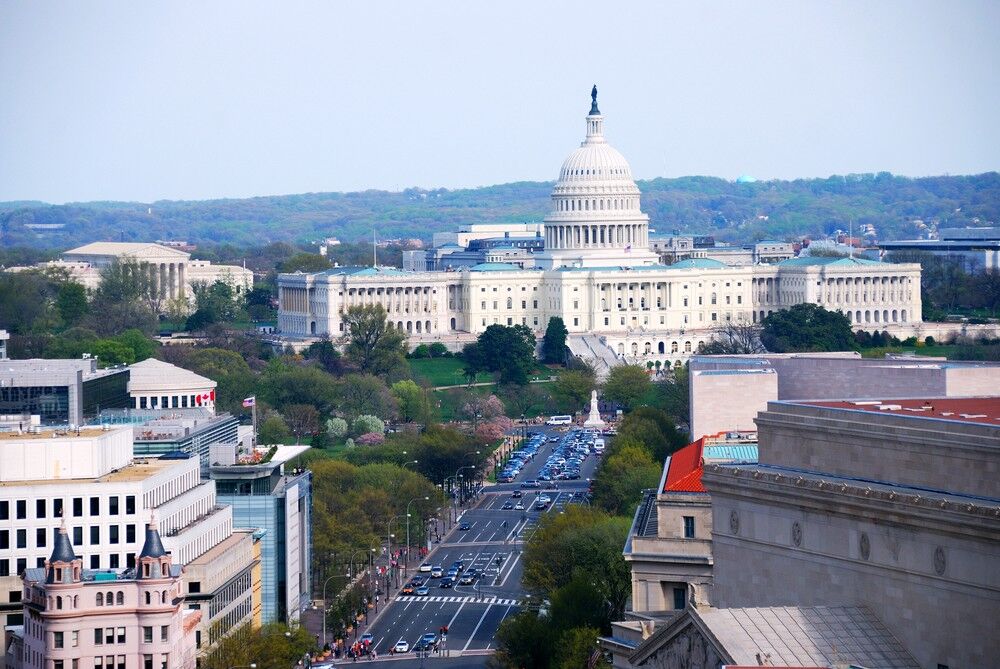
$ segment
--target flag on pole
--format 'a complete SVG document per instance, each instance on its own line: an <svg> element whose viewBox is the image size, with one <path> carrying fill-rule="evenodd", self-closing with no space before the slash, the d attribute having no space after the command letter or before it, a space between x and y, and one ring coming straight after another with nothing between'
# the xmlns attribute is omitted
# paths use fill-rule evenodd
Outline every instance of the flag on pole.
<svg viewBox="0 0 1000 669"><path fill-rule="evenodd" d="M251 397L243 399L242 406L246 408L255 407L255 396L251 396Z"/></svg>
<svg viewBox="0 0 1000 669"><path fill-rule="evenodd" d="M624 249L626 253L630 253L632 250L632 246L631 244L627 244Z"/></svg>

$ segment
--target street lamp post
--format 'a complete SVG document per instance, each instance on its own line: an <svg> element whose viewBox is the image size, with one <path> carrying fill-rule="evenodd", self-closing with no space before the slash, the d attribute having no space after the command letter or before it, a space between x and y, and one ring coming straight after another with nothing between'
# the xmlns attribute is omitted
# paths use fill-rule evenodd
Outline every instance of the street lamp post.
<svg viewBox="0 0 1000 669"><path fill-rule="evenodd" d="M327 642L326 625L327 614L328 612L327 607L326 590L328 583L339 575L335 574L326 579L323 588L323 623L322 627L323 647L325 647ZM255 665L251 664L251 669L255 669Z"/></svg>
<svg viewBox="0 0 1000 669"><path fill-rule="evenodd" d="M466 469L476 469L476 465L467 465L459 468L456 472L455 476L456 480L456 484L459 490L459 503L464 503L464 499L462 495L463 490L463 486L458 483L458 479L463 478L460 472ZM456 512L456 522L457 520L457 510Z"/></svg>
<svg viewBox="0 0 1000 669"><path fill-rule="evenodd" d="M408 561L410 546L410 513L409 509L411 504L415 501L417 501L422 498L417 497L409 501L406 507L406 550L404 556L404 571L408 573ZM422 497L425 501L429 500L429 496Z"/></svg>

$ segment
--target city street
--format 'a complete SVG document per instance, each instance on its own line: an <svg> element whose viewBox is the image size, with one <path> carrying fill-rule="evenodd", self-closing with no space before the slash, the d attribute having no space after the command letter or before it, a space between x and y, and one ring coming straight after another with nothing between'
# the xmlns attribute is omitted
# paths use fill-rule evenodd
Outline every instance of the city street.
<svg viewBox="0 0 1000 669"><path fill-rule="evenodd" d="M465 570L474 569L483 575L473 584L442 588L440 578L427 578L428 595L398 595L366 631L373 634L373 645L381 661L401 639L412 645L425 633L438 633L445 625L449 632L438 653L430 655L426 662L445 666L466 667L481 666L495 647L495 634L501 622L518 611L525 594L521 584L523 543L531 536L542 514L562 512L572 495L579 495L574 501L582 500L599 459L598 455L587 457L580 470L580 479L540 484L540 488L522 488L522 482L535 479L556 444L546 441L532 460L526 464L514 482L487 486L469 508L459 512L458 521L425 561L429 564L441 566L446 573L454 561L463 560ZM563 438L567 431L537 426L532 431ZM552 500L543 511L534 509L540 495L548 495ZM523 504L524 510L502 509L507 502ZM417 666L414 652L402 655ZM521 492L521 498L511 497L515 490ZM450 658L463 658L457 665ZM458 529L467 523L468 530ZM417 573L425 578L429 573Z"/></svg>

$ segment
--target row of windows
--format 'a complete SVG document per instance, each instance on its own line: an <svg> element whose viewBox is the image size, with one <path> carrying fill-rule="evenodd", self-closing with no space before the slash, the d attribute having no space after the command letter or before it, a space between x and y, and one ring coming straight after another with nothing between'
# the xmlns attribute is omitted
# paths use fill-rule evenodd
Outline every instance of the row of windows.
<svg viewBox="0 0 1000 669"><path fill-rule="evenodd" d="M47 537L50 531L54 541L59 532L59 528L35 528L34 548L43 548L47 547ZM121 526L117 525L108 526L107 539L108 543L115 544L121 543ZM26 529L16 529L15 534L15 547L19 549L26 549L28 532ZM89 526L89 545L101 545L101 526ZM72 542L74 546L83 546L84 528L80 526L72 527ZM136 524L125 525L125 543L133 543L136 539ZM0 530L0 549L7 549L11 547L10 536L10 530Z"/></svg>
<svg viewBox="0 0 1000 669"><path fill-rule="evenodd" d="M557 211L584 211L625 210L638 208L638 198L628 198L616 199L556 199Z"/></svg>
<svg viewBox="0 0 1000 669"><path fill-rule="evenodd" d="M64 500L60 498L50 500L43 498L34 500L34 519L43 519L48 517L49 503L51 502L52 517L62 517L64 510ZM21 499L14 502L14 517L19 520L28 518L28 500ZM120 496L107 497L106 511L107 515L119 515L121 511ZM85 505L83 497L73 497L71 503L73 517L83 517ZM101 497L89 497L89 515L94 517L102 515ZM11 518L11 502L7 500L0 500L0 520L7 520ZM135 495L127 495L125 499L124 514L136 514Z"/></svg>
<svg viewBox="0 0 1000 669"><path fill-rule="evenodd" d="M157 396L150 397L142 396L135 398L135 408L145 409L170 408L194 408L208 405L209 401L202 399L202 395L192 394L191 395Z"/></svg>
<svg viewBox="0 0 1000 669"><path fill-rule="evenodd" d="M0 577L15 575L21 575L27 567L27 558L18 558L12 562L10 558L0 558ZM108 563L105 568L114 569L120 569L122 566L122 555L115 553L109 555ZM93 570L102 569L101 560L101 555L94 554L89 557L89 568ZM125 554L124 564L126 568L131 568L135 566L135 554L131 553ZM37 557L35 567L42 568L45 564L45 557ZM12 572L12 563L14 567Z"/></svg>

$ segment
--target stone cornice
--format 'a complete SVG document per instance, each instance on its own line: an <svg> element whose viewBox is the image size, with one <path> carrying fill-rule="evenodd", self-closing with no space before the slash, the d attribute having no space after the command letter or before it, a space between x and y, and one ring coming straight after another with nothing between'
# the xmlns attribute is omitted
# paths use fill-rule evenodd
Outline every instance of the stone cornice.
<svg viewBox="0 0 1000 669"><path fill-rule="evenodd" d="M892 522L958 536L972 536L995 541L1000 535L1000 504L936 492L894 488L887 485L871 484L837 477L762 468L751 465L705 465L703 481L713 494L725 494L757 501L768 499L794 500L794 504L819 511L869 519L875 522ZM849 512L830 509L830 499L849 507Z"/></svg>

